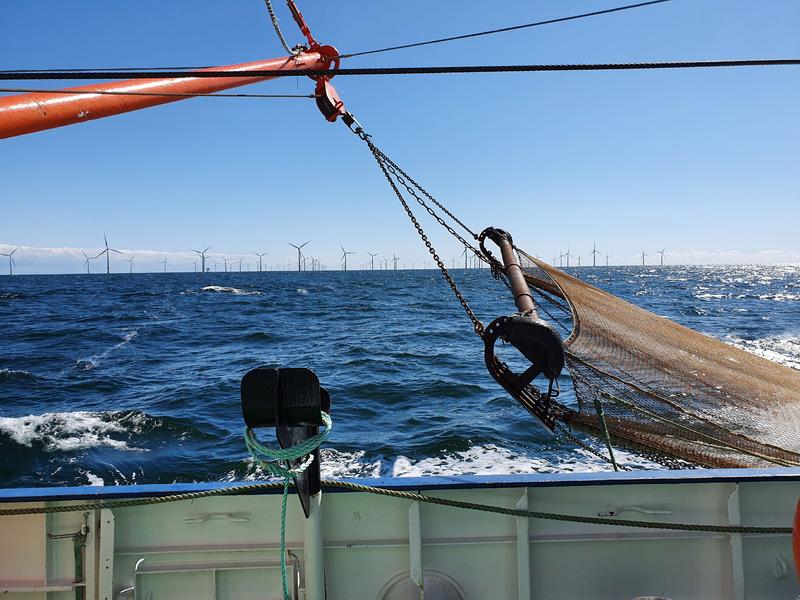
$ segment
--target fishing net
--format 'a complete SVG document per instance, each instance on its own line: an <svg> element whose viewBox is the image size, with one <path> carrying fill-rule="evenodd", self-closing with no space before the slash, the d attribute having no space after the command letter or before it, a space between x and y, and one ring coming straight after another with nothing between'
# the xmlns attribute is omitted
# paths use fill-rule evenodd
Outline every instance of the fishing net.
<svg viewBox="0 0 800 600"><path fill-rule="evenodd" d="M724 343L631 304L514 248L508 232L488 227L478 236L377 147L360 126L352 130L365 142L426 247L483 340L487 368L497 382L545 426L609 460L615 466L613 445L630 447L670 466L683 461L714 467L800 466L800 372ZM498 318L484 328L461 293L410 207L415 202L480 260L488 264L494 277L504 280L512 290L517 305L527 304L528 290L520 290L518 267L537 302L536 309ZM564 328L563 357L574 382L577 408L559 402L556 378L561 369L561 341L540 317L549 317L554 326ZM494 354L495 344L500 340L511 343L531 364L518 374ZM603 455L572 432L574 427L603 438L609 455ZM490 239L501 249L503 263L494 257L483 242ZM546 393L538 389L533 381L540 373L550 382ZM461 236L454 228L461 228L468 237Z"/></svg>
<svg viewBox="0 0 800 600"><path fill-rule="evenodd" d="M526 279L543 311L559 322L567 312L572 321L572 330L565 342L566 362L574 382L579 409L559 411L564 425L611 437L612 443L653 451L708 466L731 467L800 466L800 371L770 361L697 332L649 312L521 252Z"/></svg>

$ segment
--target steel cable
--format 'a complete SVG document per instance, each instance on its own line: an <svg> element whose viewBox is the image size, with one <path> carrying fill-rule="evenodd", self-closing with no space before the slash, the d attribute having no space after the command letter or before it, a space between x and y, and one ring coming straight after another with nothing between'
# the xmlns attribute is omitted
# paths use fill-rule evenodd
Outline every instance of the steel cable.
<svg viewBox="0 0 800 600"><path fill-rule="evenodd" d="M267 77L271 78L303 76L316 77L386 75L463 74L602 71L648 70L675 69L786 66L800 66L800 59L746 59L620 63L543 64L398 67L262 70L232 71L143 71L122 73L115 71L72 72L56 71L0 71L0 80L73 80L187 78L218 78Z"/></svg>

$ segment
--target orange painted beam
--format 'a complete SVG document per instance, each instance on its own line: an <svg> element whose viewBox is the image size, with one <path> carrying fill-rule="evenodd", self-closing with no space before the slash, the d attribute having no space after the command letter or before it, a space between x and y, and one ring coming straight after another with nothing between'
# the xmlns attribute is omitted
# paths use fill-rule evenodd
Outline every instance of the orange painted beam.
<svg viewBox="0 0 800 600"><path fill-rule="evenodd" d="M0 139L12 137L101 118L186 99L186 97L175 97L74 94L53 94L29 93L0 98ZM210 93L267 80L272 77L243 77L174 78L140 79L119 81L68 88L64 91L99 91L198 94ZM235 71L302 69L329 69L333 60L328 52L309 51L300 55L211 68L206 70Z"/></svg>

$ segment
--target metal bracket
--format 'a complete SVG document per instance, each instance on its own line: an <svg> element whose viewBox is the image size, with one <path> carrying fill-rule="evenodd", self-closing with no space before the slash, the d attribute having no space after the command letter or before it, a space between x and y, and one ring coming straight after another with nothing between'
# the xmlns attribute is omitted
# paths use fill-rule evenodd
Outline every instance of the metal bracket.
<svg viewBox="0 0 800 600"><path fill-rule="evenodd" d="M259 367L248 372L241 380L241 400L244 420L248 428L275 427L278 441L282 448L294 446L316 435L322 422L320 411L330 413L331 402L329 392L321 387L318 378L311 370L303 368L275 368ZM293 478L306 518L309 516L309 497L321 491L319 448L313 451L314 461L299 477ZM301 460L292 462L293 467L299 466Z"/></svg>

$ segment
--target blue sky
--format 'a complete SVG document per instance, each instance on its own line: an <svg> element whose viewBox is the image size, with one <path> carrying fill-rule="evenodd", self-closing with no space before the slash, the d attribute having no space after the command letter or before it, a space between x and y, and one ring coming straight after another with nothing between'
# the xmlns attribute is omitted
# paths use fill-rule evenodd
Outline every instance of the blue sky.
<svg viewBox="0 0 800 600"><path fill-rule="evenodd" d="M800 262L800 67L681 71L340 78L334 82L349 108L374 136L376 144L477 230L490 225L509 229L521 245L547 259L566 248L587 258L593 242L616 263L635 263L643 248L652 254L665 245L671 262ZM325 123L311 100L208 99L192 100L0 142L0 245L25 246L18 254L19 272L80 271L79 248L99 248L105 231L114 247L137 252L142 270L158 270L161 255L170 254L175 268L192 268L186 249L208 246L227 256L270 250L273 263L286 264L294 252L285 242L312 240L307 253L337 267L340 242L360 253L350 264L366 262L369 250L421 263L426 253L367 151L342 125ZM118 67L226 64L282 55L261 0L214 2L144 0L131 3L86 0L80 4L57 2L0 2L0 68ZM800 3L795 1L675 0L666 4L569 23L425 48L351 59L346 66L646 61L800 56ZM601 9L624 3L607 1L473 2L301 2L301 7L317 39L348 52ZM242 90L267 93L311 92L309 79L266 82ZM426 223L444 257L456 256L459 247ZM277 1L278 14L291 43L301 41L283 3Z"/></svg>

